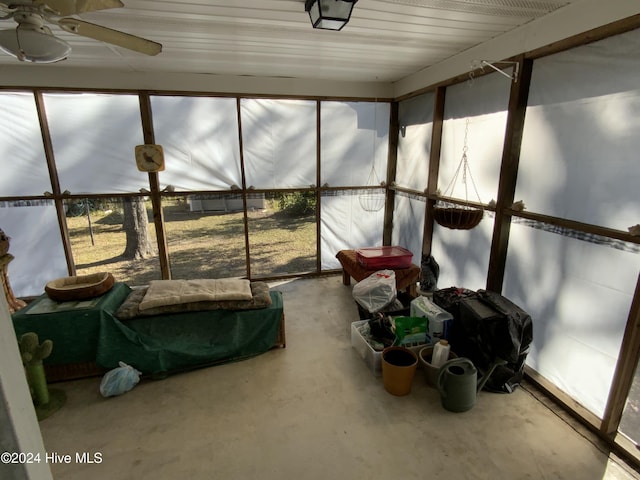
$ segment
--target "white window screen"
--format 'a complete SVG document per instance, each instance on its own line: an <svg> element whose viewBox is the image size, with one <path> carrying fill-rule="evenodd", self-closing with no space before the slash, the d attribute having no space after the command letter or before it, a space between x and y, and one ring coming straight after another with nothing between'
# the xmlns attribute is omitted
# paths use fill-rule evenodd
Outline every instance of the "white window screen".
<svg viewBox="0 0 640 480"><path fill-rule="evenodd" d="M16 196L41 195L46 191L52 192L46 161L39 122L34 97L32 93L0 93L0 167L3 173L0 177L0 196Z"/></svg>
<svg viewBox="0 0 640 480"><path fill-rule="evenodd" d="M497 194L510 88L510 81L502 75L495 73L475 79L472 83L466 82L447 88L442 145L438 184L441 194L464 200L486 203L497 198ZM486 212L479 225L470 230L452 230L435 224L431 253L440 266L439 288L457 286L475 290L486 287L486 280L493 229L493 216ZM465 135L470 172L465 185L461 163L465 143ZM452 184L456 170L461 168L456 181ZM448 190L449 185L455 187Z"/></svg>
<svg viewBox="0 0 640 480"><path fill-rule="evenodd" d="M427 186L433 122L434 94L430 92L399 103L399 130L396 176L395 182L400 186L423 192Z"/></svg>
<svg viewBox="0 0 640 480"><path fill-rule="evenodd" d="M247 186L263 189L276 188L304 188L317 183L316 170L317 163L316 144L316 101L257 99L241 99L241 114L244 162Z"/></svg>
<svg viewBox="0 0 640 480"><path fill-rule="evenodd" d="M392 238L392 244L405 247L413 253L413 263L420 265L421 261L423 236L425 217L425 199L422 197L416 197L397 192L395 195L395 202Z"/></svg>
<svg viewBox="0 0 640 480"><path fill-rule="evenodd" d="M148 175L137 170L135 160L135 146L143 143L142 129L138 97L131 95L101 94L45 94L44 99L55 158L62 191L67 190L73 194L82 193L105 193L138 192L140 188L148 188Z"/></svg>
<svg viewBox="0 0 640 480"><path fill-rule="evenodd" d="M517 197L523 199L528 210L579 221L624 230L640 221L638 153L640 149L640 64L637 59L640 48L640 30L636 30L538 60L534 64L532 81L526 117L517 187Z"/></svg>
<svg viewBox="0 0 640 480"><path fill-rule="evenodd" d="M340 264L335 256L340 250L382 245L382 239L384 216L384 209L376 212L368 212L362 208L357 191L345 191L321 197L321 270L340 268Z"/></svg>
<svg viewBox="0 0 640 480"><path fill-rule="evenodd" d="M386 180L386 174L388 150L388 136L390 107L388 103L363 102L321 102L321 185L327 184L331 187L377 185Z"/></svg>
<svg viewBox="0 0 640 480"><path fill-rule="evenodd" d="M57 278L68 276L68 271L55 208L51 200L26 200L11 202L0 202L0 225L5 234L11 238L9 252L15 259L8 264L8 275L14 294L19 297L43 295L46 283Z"/></svg>
<svg viewBox="0 0 640 480"><path fill-rule="evenodd" d="M159 177L162 189L170 184L178 191L217 190L227 190L234 185L240 187L242 183L240 165L240 157L236 99L199 97L153 96L151 100L155 138L156 143L162 144L165 155L165 171L160 172Z"/></svg>
<svg viewBox="0 0 640 480"><path fill-rule="evenodd" d="M595 414L602 418L612 380L640 266L640 247L538 223L522 221L512 224L504 285L504 295L526 310L532 316L534 337L531 350L527 357L528 365Z"/></svg>
<svg viewBox="0 0 640 480"><path fill-rule="evenodd" d="M510 92L510 80L497 72L475 79L472 83L466 82L447 88L438 187L442 194L459 199L485 203L497 198L498 185L506 125L508 101ZM471 175L465 186L462 180L462 169L456 181L452 184L456 170L460 166L466 137L467 157ZM477 189L477 196L473 184ZM448 190L450 184L453 188Z"/></svg>
<svg viewBox="0 0 640 480"><path fill-rule="evenodd" d="M453 286L462 287L474 290L486 288L486 281L489 263L489 255L494 225L493 216L485 212L484 218L479 225L470 230L452 230L435 224L431 254L440 266L440 274L438 282L438 288L445 288Z"/></svg>

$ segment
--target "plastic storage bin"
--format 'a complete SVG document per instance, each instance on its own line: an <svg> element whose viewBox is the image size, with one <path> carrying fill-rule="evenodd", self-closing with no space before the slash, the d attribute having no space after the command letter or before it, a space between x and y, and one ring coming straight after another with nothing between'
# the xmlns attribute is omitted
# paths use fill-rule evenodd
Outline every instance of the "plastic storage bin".
<svg viewBox="0 0 640 480"><path fill-rule="evenodd" d="M382 350L376 351L362 335L359 330L360 327L368 323L368 320L363 320L361 321L353 322L351 325L351 342L352 346L360 355L363 358L369 369L375 376L382 376ZM420 344L408 347L408 348L418 355L420 350L426 346L426 344Z"/></svg>
<svg viewBox="0 0 640 480"><path fill-rule="evenodd" d="M411 267L411 262L413 255L409 250L399 246L382 246L380 247L369 247L356 250L356 257L359 264L363 267L370 270L389 269L399 269Z"/></svg>
<svg viewBox="0 0 640 480"><path fill-rule="evenodd" d="M390 305L380 311L386 315L394 317L399 316L410 316L410 307L411 301L416 298L403 291L397 292L397 301L403 305L401 306L396 302L394 302ZM355 301L358 311L360 320L363 320L372 318L372 314L365 309L356 302Z"/></svg>

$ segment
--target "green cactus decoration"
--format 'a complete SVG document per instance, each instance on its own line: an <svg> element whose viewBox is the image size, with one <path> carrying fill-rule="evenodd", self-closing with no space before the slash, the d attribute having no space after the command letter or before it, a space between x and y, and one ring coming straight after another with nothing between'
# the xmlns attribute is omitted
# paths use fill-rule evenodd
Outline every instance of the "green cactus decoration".
<svg viewBox="0 0 640 480"><path fill-rule="evenodd" d="M53 344L51 340L45 340L40 344L37 333L29 332L21 336L19 342L19 348L26 373L28 382L33 392L35 405L45 405L49 403L50 399L43 363L43 360L49 356L52 352Z"/></svg>

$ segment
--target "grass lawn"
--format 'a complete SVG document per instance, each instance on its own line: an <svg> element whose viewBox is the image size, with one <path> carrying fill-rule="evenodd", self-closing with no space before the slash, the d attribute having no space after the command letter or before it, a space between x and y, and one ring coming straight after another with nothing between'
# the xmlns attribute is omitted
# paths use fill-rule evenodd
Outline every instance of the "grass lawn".
<svg viewBox="0 0 640 480"><path fill-rule="evenodd" d="M185 202L173 201L164 207L165 233L171 268L172 278L217 278L247 275L243 212L226 213L212 212L190 212ZM248 217L252 277L315 271L316 234L315 215L290 216L278 211L276 203L270 201L267 210L249 212ZM157 256L142 260L125 260L121 256L125 249L125 233L122 227L123 216L121 209L91 212L91 224L86 215L66 218L78 275L107 271L112 273L116 279L133 285L146 285L151 279L161 279L159 260ZM153 243L157 244L155 228L150 214L149 233Z"/></svg>

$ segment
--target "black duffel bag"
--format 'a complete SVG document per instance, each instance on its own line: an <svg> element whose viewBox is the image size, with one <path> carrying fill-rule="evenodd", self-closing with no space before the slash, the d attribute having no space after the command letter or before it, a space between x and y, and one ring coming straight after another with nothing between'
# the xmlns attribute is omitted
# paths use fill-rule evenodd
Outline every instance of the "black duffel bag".
<svg viewBox="0 0 640 480"><path fill-rule="evenodd" d="M484 290L473 291L453 288L434 294L434 302L452 314L454 318L450 338L451 349L460 357L470 358L482 377L498 359L505 360L507 364L497 366L484 386L484 390L496 392L511 393L521 382L524 375L524 366L533 338L532 320L529 314L500 294Z"/></svg>

